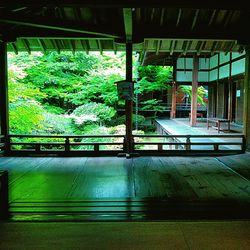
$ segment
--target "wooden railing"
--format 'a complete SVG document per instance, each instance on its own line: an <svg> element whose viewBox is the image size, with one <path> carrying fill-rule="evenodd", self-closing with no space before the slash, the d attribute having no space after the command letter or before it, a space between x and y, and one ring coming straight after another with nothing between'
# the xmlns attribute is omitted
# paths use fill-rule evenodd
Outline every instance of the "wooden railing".
<svg viewBox="0 0 250 250"><path fill-rule="evenodd" d="M124 135L9 135L8 143L9 153L45 154L70 155L70 156L83 154L96 156L107 155L116 155L121 152L126 152L126 143ZM142 155L188 155L198 153L241 153L245 151L245 137L242 135L133 135L133 147L132 152Z"/></svg>
<svg viewBox="0 0 250 250"><path fill-rule="evenodd" d="M14 152L45 153L49 154L54 153L58 154L62 153L63 154L67 153L72 155L83 152L89 152L94 155L107 154L114 152L123 152L125 141L125 137L122 135L9 135L9 140L10 152ZM32 139L35 141L30 141Z"/></svg>
<svg viewBox="0 0 250 250"><path fill-rule="evenodd" d="M134 135L135 140L134 145L134 152L137 152L141 154L153 154L154 152L158 154L167 154L165 153L174 154L183 154L206 153L230 153L234 152L237 153L241 153L245 151L245 139L244 135ZM152 140L148 141L149 137ZM151 141L156 139L158 141ZM145 139L143 140L139 139ZM147 141L144 140L147 139Z"/></svg>
<svg viewBox="0 0 250 250"><path fill-rule="evenodd" d="M157 104L150 109L145 110L144 106L148 106L148 105L141 103L139 103L138 108L140 112L155 112L155 110L159 110L159 106L161 111L171 111L172 107L172 103L161 103ZM182 103L176 103L176 109L179 111L187 111L191 110L191 103L186 103L188 104ZM207 109L207 107L203 105L198 105L197 107L197 111L204 111L204 113ZM124 108L120 108L118 107L117 111L125 111L125 109Z"/></svg>

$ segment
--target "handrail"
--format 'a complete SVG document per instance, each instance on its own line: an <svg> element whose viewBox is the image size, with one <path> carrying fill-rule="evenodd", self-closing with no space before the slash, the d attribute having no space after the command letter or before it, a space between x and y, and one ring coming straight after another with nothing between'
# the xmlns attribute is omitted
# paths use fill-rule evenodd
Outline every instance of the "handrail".
<svg viewBox="0 0 250 250"><path fill-rule="evenodd" d="M191 152L189 151L196 152L194 151L201 152L201 151L208 152L213 152L218 153L224 151L230 151L245 152L245 137L242 133L238 135L134 135L134 138L149 138L170 139L167 141L158 141L154 142L142 141L134 142L134 152L140 152L144 149L137 149L136 146L150 146L154 145L158 147L155 149L146 149L149 151L157 151L164 152L173 150L172 146L175 146L175 151L181 150L185 150L187 152ZM212 146L214 149L200 148L192 148L195 146ZM221 149L220 146L240 146L236 149L232 148ZM223 139L221 138L240 139L236 141L217 141ZM191 139L211 139L212 141L194 141ZM163 146L168 146L168 148L163 148ZM214 139L219 139L217 140L212 140Z"/></svg>
<svg viewBox="0 0 250 250"><path fill-rule="evenodd" d="M233 135L222 135L224 134L216 135L189 135L185 134L187 135L133 135L133 137L143 137L147 138L146 137L165 138L172 138L172 137L176 138L180 137L179 138L183 137L183 138L187 137L200 138L239 138L239 137L241 138L245 136L243 134Z"/></svg>
<svg viewBox="0 0 250 250"><path fill-rule="evenodd" d="M28 138L104 138L119 137L123 137L126 135L28 135L18 134L10 134L9 137L13 137Z"/></svg>
<svg viewBox="0 0 250 250"><path fill-rule="evenodd" d="M22 152L49 153L53 152L54 153L91 152L95 155L105 152L111 153L120 152L124 152L126 148L126 139L125 135L20 135L14 134L9 136L9 144L10 152ZM191 152L215 152L230 151L245 152L245 138L243 134L227 135L220 134L220 135L154 135L133 135L132 141L133 147L132 151L141 153L145 152L158 153L164 153L172 151L178 152L177 151L188 154ZM25 138L44 138L44 140L38 141L26 141ZM148 141L149 138L153 138L157 141ZM98 140L99 139L108 139L108 141ZM19 141L18 140L12 140L19 137ZM83 140L85 139L90 139L90 141ZM95 141L91 141L91 139L95 139ZM224 146L223 149L219 147ZM157 147L152 147L154 145Z"/></svg>

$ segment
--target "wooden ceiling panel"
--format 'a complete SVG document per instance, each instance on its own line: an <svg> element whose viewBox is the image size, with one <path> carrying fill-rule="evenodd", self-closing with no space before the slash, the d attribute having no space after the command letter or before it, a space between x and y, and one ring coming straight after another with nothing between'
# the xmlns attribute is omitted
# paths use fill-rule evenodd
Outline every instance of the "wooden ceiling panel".
<svg viewBox="0 0 250 250"><path fill-rule="evenodd" d="M128 36L128 32L137 51L149 51L157 53L166 52L171 54L180 53L188 54L192 53L205 54L217 51L241 50L243 45L250 44L250 33L244 31L243 25L250 22L249 10L243 5L232 4L222 5L222 1L213 1L213 4L194 0L188 4L177 0L167 4L163 1L141 2L133 1L133 7L123 2L116 3L106 2L104 6L100 1L84 1L84 5L81 0L63 1L47 4L47 1L36 1L22 0L17 6L6 1L0 1L0 40L10 42L8 48L13 51L34 51L39 50L44 51L51 50L60 51L64 49L78 50L83 49L87 51L97 50L101 52L111 50L117 51L124 49ZM124 15L124 6L131 12L131 28L129 32L125 26L128 22Z"/></svg>

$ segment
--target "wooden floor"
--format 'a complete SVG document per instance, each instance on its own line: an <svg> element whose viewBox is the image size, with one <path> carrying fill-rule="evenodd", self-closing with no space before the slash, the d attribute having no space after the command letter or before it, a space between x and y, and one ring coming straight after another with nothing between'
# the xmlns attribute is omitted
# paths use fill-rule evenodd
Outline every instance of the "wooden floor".
<svg viewBox="0 0 250 250"><path fill-rule="evenodd" d="M250 154L216 157L140 157L131 159L112 157L53 157L0 157L0 169L9 171L10 182L9 186L10 198L10 212L14 220L33 220L54 215L53 220L66 219L75 215L82 219L90 219L99 216L98 218L123 219L125 215L127 219L149 219L202 217L209 218L214 218L226 216L232 218L249 218L250 198Z"/></svg>

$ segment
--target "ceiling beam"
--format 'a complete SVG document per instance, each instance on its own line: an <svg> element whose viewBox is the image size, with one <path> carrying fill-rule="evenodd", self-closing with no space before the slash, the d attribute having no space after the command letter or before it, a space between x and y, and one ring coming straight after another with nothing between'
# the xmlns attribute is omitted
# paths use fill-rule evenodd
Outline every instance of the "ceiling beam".
<svg viewBox="0 0 250 250"><path fill-rule="evenodd" d="M212 25L216 15L217 15L217 10L216 9L214 10L213 11L209 21L208 26L211 26Z"/></svg>
<svg viewBox="0 0 250 250"><path fill-rule="evenodd" d="M162 26L164 22L165 10L165 8L163 8L161 9L160 22L160 26Z"/></svg>
<svg viewBox="0 0 250 250"><path fill-rule="evenodd" d="M81 39L81 44L84 49L85 50L88 55L89 53L89 46L87 42L88 41L82 40Z"/></svg>
<svg viewBox="0 0 250 250"><path fill-rule="evenodd" d="M15 43L13 42L14 43L10 43L10 47L11 46L13 50L16 55L18 54L18 49Z"/></svg>
<svg viewBox="0 0 250 250"><path fill-rule="evenodd" d="M193 30L197 22L197 19L199 15L200 10L198 8L195 12L195 13L192 24L191 29L192 30Z"/></svg>
<svg viewBox="0 0 250 250"><path fill-rule="evenodd" d="M97 40L98 44L98 46L101 56L103 53L103 48L102 47L101 40Z"/></svg>
<svg viewBox="0 0 250 250"><path fill-rule="evenodd" d="M58 43L57 40L51 40L51 42L54 48L56 48L57 53L60 54L60 48Z"/></svg>
<svg viewBox="0 0 250 250"><path fill-rule="evenodd" d="M106 27L101 27L100 25L96 25L87 23L79 25L79 23L73 22L72 21L58 20L50 21L52 20L46 20L49 18L38 18L34 16L30 15L19 15L7 14L3 14L0 18L0 22L5 23L31 27L38 28L44 28L48 29L64 31L80 33L84 34L95 35L103 37L116 38L121 38L121 36L120 35L112 34L105 32Z"/></svg>
<svg viewBox="0 0 250 250"><path fill-rule="evenodd" d="M249 10L250 8L248 2L243 0L234 1L222 0L218 1L218 0L203 1L197 0L188 1L184 0L146 0L148 1L142 0L121 0L117 1L109 0L62 0L64 1L58 0L53 1L43 0L15 0L15 4L16 8L24 6L30 7L37 6L49 6L54 7L52 6L80 7L78 6L91 7L121 8L152 7L150 8L157 7L164 7L168 6L168 8L174 7L183 8L192 8L196 9L200 8L205 9L222 9ZM1 0L0 6L5 7L13 7L13 2L8 0Z"/></svg>
<svg viewBox="0 0 250 250"><path fill-rule="evenodd" d="M231 20L234 13L233 11L228 11L225 18L224 25L222 26L227 27L228 26Z"/></svg>
<svg viewBox="0 0 250 250"><path fill-rule="evenodd" d="M113 49L115 56L117 53L117 46L115 42L113 40Z"/></svg>
<svg viewBox="0 0 250 250"><path fill-rule="evenodd" d="M134 30L133 41L136 43L142 42L145 39L173 39L178 40L176 39L189 40L225 40L234 41L232 40L250 41L250 34L247 32L243 32L242 28L232 29L226 28L222 30L213 28L205 28L200 27L192 31L185 29L176 29L170 28L166 31L162 25L162 27L158 26L157 27L148 25L146 27L142 25L135 28Z"/></svg>
<svg viewBox="0 0 250 250"><path fill-rule="evenodd" d="M26 39L22 39L22 41L26 51L30 54L31 54L31 52L29 44L27 40Z"/></svg>
<svg viewBox="0 0 250 250"><path fill-rule="evenodd" d="M207 41L201 41L199 45L197 47L197 56L199 56L200 55L204 45L206 42Z"/></svg>
<svg viewBox="0 0 250 250"><path fill-rule="evenodd" d="M182 9L179 9L176 22L176 27L180 26L179 25L182 13Z"/></svg>
<svg viewBox="0 0 250 250"><path fill-rule="evenodd" d="M174 52L176 45L176 41L172 40L174 41L171 41L170 52L171 57L172 56Z"/></svg>
<svg viewBox="0 0 250 250"><path fill-rule="evenodd" d="M161 40L157 40L156 51L156 55L160 54L159 53L160 48L161 44Z"/></svg>
<svg viewBox="0 0 250 250"><path fill-rule="evenodd" d="M73 53L74 55L75 53L76 48L75 45L75 41L73 40L69 40L69 42L71 49Z"/></svg>
<svg viewBox="0 0 250 250"><path fill-rule="evenodd" d="M182 48L183 52L183 55L186 55L188 43L188 41L184 41L183 44Z"/></svg>
<svg viewBox="0 0 250 250"><path fill-rule="evenodd" d="M214 55L218 42L219 41L214 41L211 48L211 55Z"/></svg>
<svg viewBox="0 0 250 250"><path fill-rule="evenodd" d="M46 47L43 40L39 39L37 39L40 47L41 48L43 53L45 54L46 52Z"/></svg>
<svg viewBox="0 0 250 250"><path fill-rule="evenodd" d="M126 41L132 41L133 30L132 27L132 9L130 8L125 8L124 7L123 12L124 27L125 31Z"/></svg>

